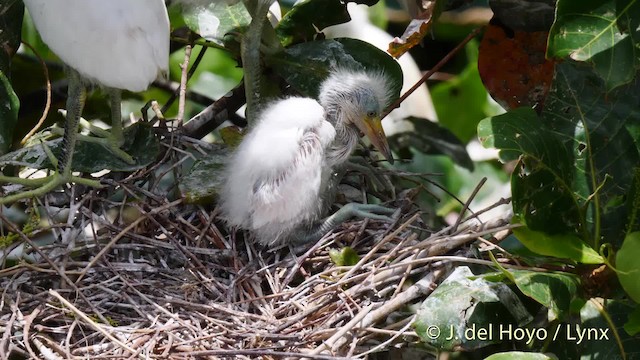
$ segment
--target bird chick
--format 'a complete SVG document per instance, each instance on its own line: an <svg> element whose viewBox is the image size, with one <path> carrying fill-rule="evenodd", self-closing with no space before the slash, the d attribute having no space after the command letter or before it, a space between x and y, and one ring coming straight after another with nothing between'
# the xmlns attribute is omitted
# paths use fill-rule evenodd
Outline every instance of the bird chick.
<svg viewBox="0 0 640 360"><path fill-rule="evenodd" d="M390 82L382 72L377 73L346 69L340 69L332 72L320 87L319 102L310 98L292 97L270 103L259 115L256 125L245 137L235 152L226 170L226 180L222 190L220 204L222 215L231 226L250 230L261 245L274 246L286 243L302 243L316 240L338 224L355 215L381 218L376 212L389 214L389 209L369 207L362 209L350 205L341 215L320 220L333 201L333 190L339 180L335 175L335 170L346 161L353 151L361 133L367 136L375 147L391 162L392 158L381 123L380 115L392 98Z"/></svg>

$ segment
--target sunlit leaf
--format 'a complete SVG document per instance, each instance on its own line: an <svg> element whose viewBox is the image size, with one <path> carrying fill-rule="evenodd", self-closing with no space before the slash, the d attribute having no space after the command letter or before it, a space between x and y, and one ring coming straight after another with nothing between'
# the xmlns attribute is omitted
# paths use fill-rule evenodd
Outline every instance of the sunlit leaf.
<svg viewBox="0 0 640 360"><path fill-rule="evenodd" d="M556 19L550 33L548 55L561 58L568 57L580 61L586 61L592 64L599 75L605 82L607 92L632 81L640 64L640 58L638 54L638 41L640 37L640 3L636 0L590 0L586 1L558 0L557 5Z"/></svg>
<svg viewBox="0 0 640 360"><path fill-rule="evenodd" d="M516 285L521 292L528 296L547 308L552 312L553 316L550 320L560 319L561 320L567 320L570 314L570 306L575 297L577 296L580 284L579 279L574 275L567 273L549 273L524 270L510 270Z"/></svg>
<svg viewBox="0 0 640 360"><path fill-rule="evenodd" d="M550 235L539 231L535 231L524 226L513 229L515 235L527 248L536 253L543 255L567 259L586 264L600 264L605 261L595 250L591 248L581 239L574 234L570 233Z"/></svg>
<svg viewBox="0 0 640 360"><path fill-rule="evenodd" d="M357 253L353 248L349 247L344 247L339 250L335 249L329 249L329 255L333 263L337 266L352 266L357 264L360 259L359 255Z"/></svg>
<svg viewBox="0 0 640 360"><path fill-rule="evenodd" d="M622 246L616 255L616 263L617 275L621 285L629 296L635 301L640 304L640 260L640 232L635 232L627 235L624 240Z"/></svg>
<svg viewBox="0 0 640 360"><path fill-rule="evenodd" d="M248 26L252 18L241 1L233 5L228 5L218 2L212 2L207 5L191 7L188 7L183 15L185 22L190 29L209 41L212 41L220 45L224 45L223 37L232 31L241 29Z"/></svg>

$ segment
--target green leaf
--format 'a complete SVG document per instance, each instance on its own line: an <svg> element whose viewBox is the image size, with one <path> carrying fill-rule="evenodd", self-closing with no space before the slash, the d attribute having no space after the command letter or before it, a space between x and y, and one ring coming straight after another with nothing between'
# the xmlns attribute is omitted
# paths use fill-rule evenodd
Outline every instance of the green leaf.
<svg viewBox="0 0 640 360"><path fill-rule="evenodd" d="M467 47L467 52L469 59L469 63L465 69L457 76L445 82L438 84L431 89L431 97L440 123L453 132L459 140L466 144L476 135L476 129L479 122L488 115L487 111L488 95L479 75L477 64L477 42L471 42Z"/></svg>
<svg viewBox="0 0 640 360"><path fill-rule="evenodd" d="M101 144L79 140L76 144L72 167L74 171L90 173L101 171L105 169L115 171L134 171L142 168L155 161L160 151L159 142L151 126L138 122L124 129L125 143L121 148L135 159L135 164L129 164L115 155L106 147ZM39 169L55 169L50 162L42 144L37 143L34 145L25 147L0 157L0 168L7 165L22 166ZM45 144L58 159L62 150L62 138L45 142Z"/></svg>
<svg viewBox="0 0 640 360"><path fill-rule="evenodd" d="M219 147L196 162L186 176L180 179L179 186L186 202L199 204L212 203L217 197L224 183L223 170L230 153L228 147Z"/></svg>
<svg viewBox="0 0 640 360"><path fill-rule="evenodd" d="M570 314L570 305L576 296L579 288L580 282L578 278L574 275L566 273L548 273L524 270L510 270L516 285L522 293L533 299L550 310L552 315L548 320L563 319L567 319Z"/></svg>
<svg viewBox="0 0 640 360"><path fill-rule="evenodd" d="M482 278L475 278L473 274L468 267L462 266L455 269L453 273L422 303L417 313L416 321L414 325L418 334L424 342L441 349L471 350L499 342L498 332L503 328L513 328L514 324L521 326L530 322L532 318L520 300L510 288L502 283L490 282ZM474 336L482 333L486 336Z"/></svg>
<svg viewBox="0 0 640 360"><path fill-rule="evenodd" d="M590 264L600 264L605 261L600 255L577 236L571 233L549 235L546 233L532 230L525 226L512 229L514 234L529 250L538 254L560 258L569 259L579 263Z"/></svg>
<svg viewBox="0 0 640 360"><path fill-rule="evenodd" d="M608 91L632 81L640 64L640 59L638 55L638 41L640 34L638 25L640 20L640 3L636 0L587 0L583 1L565 0L558 0L557 4L556 19L549 34L548 56L564 58L568 56L575 60L592 63L599 75L605 82Z"/></svg>
<svg viewBox="0 0 640 360"><path fill-rule="evenodd" d="M329 255L333 263L337 266L352 266L357 264L360 258L356 251L352 248L347 246L339 250L335 249L329 249Z"/></svg>
<svg viewBox="0 0 640 360"><path fill-rule="evenodd" d="M242 2L229 6L223 3L215 2L211 2L210 4L201 6L188 7L183 16L185 22L190 29L204 38L217 44L223 46L225 35L232 31L237 31L248 26L251 21L251 16L245 7Z"/></svg>
<svg viewBox="0 0 640 360"><path fill-rule="evenodd" d="M630 314L629 314L627 322L624 325L624 329L628 335L633 336L634 336L640 333L640 306L636 306L635 310Z"/></svg>
<svg viewBox="0 0 640 360"><path fill-rule="evenodd" d="M404 120L409 121L413 126L415 131L402 132L389 137L389 142L392 149L400 151L412 147L426 155L445 155L451 158L457 164L471 171L474 169L474 165L468 153L464 144L449 130L436 123L422 118L410 117Z"/></svg>
<svg viewBox="0 0 640 360"><path fill-rule="evenodd" d="M539 117L531 109L517 109L506 114L482 121L478 128L480 138L484 146L494 146L501 149L501 158L506 161L523 156L512 176L513 206L515 214L523 217L527 225L533 230L546 232L550 234L574 231L596 248L601 241L619 245L624 233L624 226L629 209L625 206L624 199L628 194L634 175L633 169L640 163L640 132L637 127L640 111L637 106L640 99L640 81L607 93L604 84L589 67L573 62L565 62L556 67L557 72L543 112Z"/></svg>
<svg viewBox="0 0 640 360"><path fill-rule="evenodd" d="M484 119L478 126L478 136L484 147L494 147L500 149L500 159L505 162L512 161L524 155L512 175L512 190L514 214L524 218L530 229L543 230L552 233L572 231L580 221L579 206L572 191L573 174L571 156L559 137L553 132L541 124L541 120L533 109L522 107L492 118Z"/></svg>
<svg viewBox="0 0 640 360"><path fill-rule="evenodd" d="M276 28L276 33L280 38L284 47L296 43L313 40L318 31L320 31L329 26L344 23L351 19L347 10L347 4L339 0L306 0L298 2L289 12L287 12Z"/></svg>
<svg viewBox="0 0 640 360"><path fill-rule="evenodd" d="M514 351L510 351L512 352L507 352L497 353L485 358L484 360L555 360L558 358L548 356L542 353L522 352Z"/></svg>
<svg viewBox="0 0 640 360"><path fill-rule="evenodd" d="M574 174L571 187L584 215L583 229L587 229L593 235L595 248L599 242L608 242L618 247L624 236L624 227L628 211L622 199L628 195L634 176L632 169L637 168L640 163L640 133L631 130L640 120L640 109L637 105L640 100L640 82L636 82L607 93L604 82L597 77L589 66L568 62L556 66L557 72L542 115L544 123L557 134L572 157L571 170Z"/></svg>
<svg viewBox="0 0 640 360"><path fill-rule="evenodd" d="M617 275L621 285L629 296L638 303L640 303L640 232L634 232L627 235L624 240L622 246L616 255L616 263Z"/></svg>
<svg viewBox="0 0 640 360"><path fill-rule="evenodd" d="M336 39L307 42L294 45L276 54L266 57L266 62L296 90L305 96L317 98L320 85L328 75L331 70L338 67L369 70L374 71L384 71L392 82L393 92L397 98L402 87L402 70L396 61L383 51L368 43L355 39L341 38Z"/></svg>

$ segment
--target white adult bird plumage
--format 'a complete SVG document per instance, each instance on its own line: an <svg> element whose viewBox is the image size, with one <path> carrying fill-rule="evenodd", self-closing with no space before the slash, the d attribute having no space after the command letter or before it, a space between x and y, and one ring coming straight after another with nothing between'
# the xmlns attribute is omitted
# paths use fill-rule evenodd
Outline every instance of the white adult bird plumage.
<svg viewBox="0 0 640 360"><path fill-rule="evenodd" d="M335 170L346 162L356 145L361 133L365 134L376 148L391 162L391 155L381 123L380 115L391 99L389 80L381 73L341 69L333 71L320 88L319 101L309 98L292 97L269 104L259 115L256 125L245 137L233 155L227 169L227 177L221 193L221 209L223 217L233 226L250 230L261 244L270 246L291 242L304 242L316 239L338 223L355 215L388 219L380 214L390 214L392 210L378 206L350 206L323 222L318 222L331 204L331 189L335 184Z"/></svg>
<svg viewBox="0 0 640 360"><path fill-rule="evenodd" d="M169 25L167 13L163 0L23 0L43 40L56 55L67 65L79 73L84 79L110 88L128 90L134 92L144 91L160 74L168 71L169 41Z"/></svg>
<svg viewBox="0 0 640 360"><path fill-rule="evenodd" d="M169 21L164 0L24 0L36 28L49 48L60 57L67 66L69 79L67 109L62 152L56 172L47 178L32 180L0 176L0 181L18 183L38 188L1 198L0 203L9 203L20 199L41 195L71 181L99 187L97 182L72 176L71 168L77 133L77 129L86 96L85 83L94 83L108 88L111 99L112 132L108 138L98 140L111 149L114 154L129 163L135 163L134 159L120 148L124 143L121 120L120 90L142 91L161 74L166 73L168 69L169 45Z"/></svg>

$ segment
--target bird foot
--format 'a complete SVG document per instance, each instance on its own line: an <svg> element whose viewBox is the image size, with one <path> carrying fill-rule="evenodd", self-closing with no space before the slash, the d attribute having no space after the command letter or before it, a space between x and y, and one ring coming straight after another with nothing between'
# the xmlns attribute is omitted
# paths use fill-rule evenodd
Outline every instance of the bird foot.
<svg viewBox="0 0 640 360"><path fill-rule="evenodd" d="M33 179L26 179L18 177L12 177L0 175L0 183L6 183L19 184L28 187L33 187L34 189L21 192L0 198L0 205L9 204L24 199L42 196L51 191L67 183L77 183L97 188L101 188L102 186L99 181L79 177L75 176L62 174L56 171L53 174L43 178Z"/></svg>
<svg viewBox="0 0 640 360"><path fill-rule="evenodd" d="M354 217L393 222L395 217L399 216L399 210L386 207L381 205L369 204L350 203L345 205L333 214L325 219L316 227L302 236L298 236L293 242L293 244L301 244L316 241L323 237L327 233L342 223Z"/></svg>
<svg viewBox="0 0 640 360"><path fill-rule="evenodd" d="M388 215L393 215L396 211L396 209L388 208L381 205L369 204L349 203L344 206L333 215L339 222L343 222L353 217L365 218L384 221L394 221L394 219Z"/></svg>
<svg viewBox="0 0 640 360"><path fill-rule="evenodd" d="M106 130L93 125L84 118L80 118L80 126L86 129L96 136L90 136L78 134L77 139L81 141L101 144L108 149L115 155L129 164L135 164L135 161L131 155L121 149L125 141L121 131L117 131L117 135ZM61 135L63 133L62 129L55 129L54 127L53 132ZM62 115L66 117L66 110L58 110Z"/></svg>

